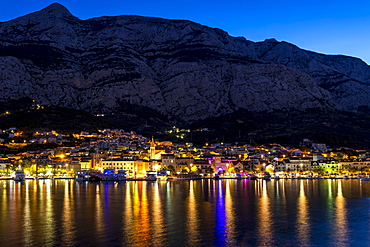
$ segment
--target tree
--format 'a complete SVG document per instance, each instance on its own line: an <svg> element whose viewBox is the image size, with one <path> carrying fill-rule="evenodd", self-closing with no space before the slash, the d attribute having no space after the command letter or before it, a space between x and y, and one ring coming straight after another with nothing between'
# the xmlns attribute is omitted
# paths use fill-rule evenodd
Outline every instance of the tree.
<svg viewBox="0 0 370 247"><path fill-rule="evenodd" d="M270 167L269 166L266 170L266 172L273 173L274 171L274 169Z"/></svg>
<svg viewBox="0 0 370 247"><path fill-rule="evenodd" d="M166 170L169 171L170 171L171 174L175 172L175 167L172 165L168 165L170 166L167 166Z"/></svg>
<svg viewBox="0 0 370 247"><path fill-rule="evenodd" d="M6 173L9 174L9 170L12 170L12 165L11 164L7 164L6 167L6 171L7 169Z"/></svg>
<svg viewBox="0 0 370 247"><path fill-rule="evenodd" d="M200 172L201 170L196 166L192 166L191 169L192 172Z"/></svg>
<svg viewBox="0 0 370 247"><path fill-rule="evenodd" d="M235 168L234 167L230 167L228 170L229 173L235 173Z"/></svg>
<svg viewBox="0 0 370 247"><path fill-rule="evenodd" d="M313 172L317 173L321 175L323 174L325 170L324 169L324 168L320 166L318 167L314 169L313 168Z"/></svg>
<svg viewBox="0 0 370 247"><path fill-rule="evenodd" d="M185 173L189 173L190 169L188 167L184 167L181 172Z"/></svg>
<svg viewBox="0 0 370 247"><path fill-rule="evenodd" d="M28 160L24 160L22 161L16 161L13 166L14 171L15 170L19 169L23 170L27 169L28 170L31 168L32 164L32 162Z"/></svg>

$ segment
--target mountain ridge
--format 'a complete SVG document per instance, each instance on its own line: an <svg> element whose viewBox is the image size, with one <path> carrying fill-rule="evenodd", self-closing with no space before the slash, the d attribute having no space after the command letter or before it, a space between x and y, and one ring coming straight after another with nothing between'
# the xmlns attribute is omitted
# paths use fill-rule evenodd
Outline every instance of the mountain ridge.
<svg viewBox="0 0 370 247"><path fill-rule="evenodd" d="M122 111L122 104L137 105L150 108L179 121L189 121L220 116L241 109L256 111L295 109L301 110L313 108L343 109L356 112L363 108L370 107L370 67L360 59L344 56L326 55L300 49L295 45L270 39L260 42L253 42L241 37L232 37L222 30L205 26L186 20L171 20L154 17L144 17L129 15L110 17L98 17L82 20L74 16L62 5L55 3L39 11L0 24L0 78L3 88L0 94L3 99L32 98L43 104L86 110L92 113L114 113Z"/></svg>

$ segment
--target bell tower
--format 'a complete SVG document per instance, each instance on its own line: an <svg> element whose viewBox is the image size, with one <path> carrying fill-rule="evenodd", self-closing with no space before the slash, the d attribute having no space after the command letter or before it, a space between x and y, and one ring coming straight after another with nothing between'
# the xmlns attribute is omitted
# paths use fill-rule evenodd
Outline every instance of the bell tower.
<svg viewBox="0 0 370 247"><path fill-rule="evenodd" d="M154 138L152 135L152 139L150 143L150 157L149 157L152 161L155 157L155 148L156 144L155 143Z"/></svg>

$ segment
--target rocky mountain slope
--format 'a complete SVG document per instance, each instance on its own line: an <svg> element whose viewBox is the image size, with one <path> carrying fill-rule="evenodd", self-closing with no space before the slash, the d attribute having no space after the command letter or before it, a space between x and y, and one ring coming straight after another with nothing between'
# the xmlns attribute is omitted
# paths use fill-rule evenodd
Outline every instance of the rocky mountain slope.
<svg viewBox="0 0 370 247"><path fill-rule="evenodd" d="M131 105L150 108L174 119L189 121L217 116L243 109L250 111L321 108L340 109L355 111L370 108L370 67L359 59L345 56L329 56L303 50L289 43L270 40L255 43L240 37L232 37L222 30L208 27L188 21L132 16L102 17L85 20L81 20L74 16L64 7L58 4L53 4L42 10L7 22L0 23L0 79L1 87L0 96L3 100L30 97L44 104L87 110L93 113L106 113L119 112Z"/></svg>

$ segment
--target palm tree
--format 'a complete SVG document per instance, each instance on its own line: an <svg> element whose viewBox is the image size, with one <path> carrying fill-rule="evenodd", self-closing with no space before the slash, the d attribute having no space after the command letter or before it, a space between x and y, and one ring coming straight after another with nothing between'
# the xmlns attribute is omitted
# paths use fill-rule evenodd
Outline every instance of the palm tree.
<svg viewBox="0 0 370 247"><path fill-rule="evenodd" d="M167 166L166 170L170 171L171 174L175 172L175 167L172 165L168 165L170 166Z"/></svg>
<svg viewBox="0 0 370 247"><path fill-rule="evenodd" d="M35 172L36 175L38 175L39 171L39 169L44 170L48 167L48 165L47 161L41 159L37 159L35 162L36 167Z"/></svg>
<svg viewBox="0 0 370 247"><path fill-rule="evenodd" d="M11 164L7 164L6 167L6 173L9 174L9 169L12 169L12 165Z"/></svg>

